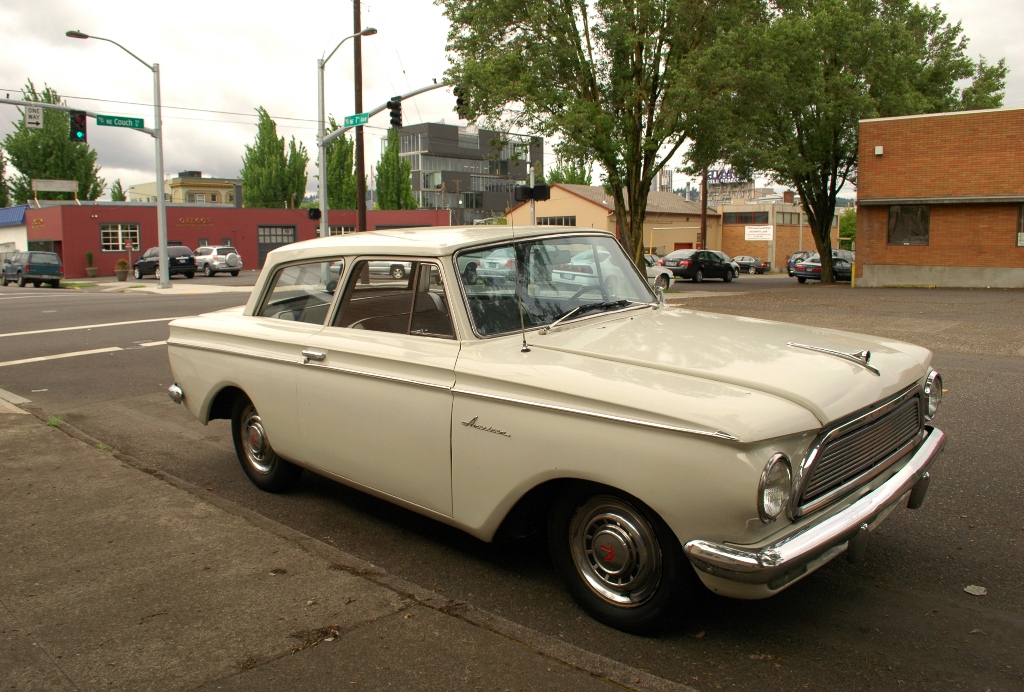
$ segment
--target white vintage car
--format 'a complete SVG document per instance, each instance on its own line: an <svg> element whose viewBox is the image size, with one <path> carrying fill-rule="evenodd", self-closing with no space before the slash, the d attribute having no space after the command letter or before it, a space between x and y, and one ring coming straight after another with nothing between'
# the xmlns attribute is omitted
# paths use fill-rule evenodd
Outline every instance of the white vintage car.
<svg viewBox="0 0 1024 692"><path fill-rule="evenodd" d="M643 633L671 621L694 595L697 578L716 593L742 598L770 597L845 552L854 560L863 554L869 533L900 503L920 507L945 435L929 425L941 400L942 384L928 350L902 342L835 331L667 307L609 234L588 230L555 232L549 227L472 226L358 233L297 243L272 251L246 307L172 321L167 345L175 382L168 393L201 421L230 419L240 465L257 486L272 493L287 490L306 468L489 540L503 527L543 522L556 565L577 602L599 621L624 630ZM465 282L460 256L488 256L503 248L515 256L514 282ZM609 257L592 265L595 280L580 286L572 266L582 253ZM378 261L409 266L405 282L368 271Z"/></svg>

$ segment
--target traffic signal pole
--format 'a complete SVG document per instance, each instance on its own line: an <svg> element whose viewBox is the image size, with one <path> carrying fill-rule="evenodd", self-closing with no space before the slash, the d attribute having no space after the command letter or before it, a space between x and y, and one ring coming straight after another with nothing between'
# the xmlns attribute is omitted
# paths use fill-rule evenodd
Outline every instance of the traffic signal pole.
<svg viewBox="0 0 1024 692"><path fill-rule="evenodd" d="M437 83L411 91L398 97L402 101L422 93L447 86L442 83ZM357 126L344 126L324 136L320 145L325 146L338 137ZM368 111L366 116L371 117L385 110L389 110L386 102Z"/></svg>

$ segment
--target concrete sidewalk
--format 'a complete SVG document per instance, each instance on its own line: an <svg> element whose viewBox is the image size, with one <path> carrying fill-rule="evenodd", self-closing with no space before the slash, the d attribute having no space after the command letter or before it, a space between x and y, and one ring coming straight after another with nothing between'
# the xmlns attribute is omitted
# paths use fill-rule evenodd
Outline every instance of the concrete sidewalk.
<svg viewBox="0 0 1024 692"><path fill-rule="evenodd" d="M0 402L0 656L0 689L158 688L295 689L322 687L353 689L674 690L687 688L569 645L463 603L454 602L389 575L378 568L123 456L54 419L49 422L26 401Z"/></svg>

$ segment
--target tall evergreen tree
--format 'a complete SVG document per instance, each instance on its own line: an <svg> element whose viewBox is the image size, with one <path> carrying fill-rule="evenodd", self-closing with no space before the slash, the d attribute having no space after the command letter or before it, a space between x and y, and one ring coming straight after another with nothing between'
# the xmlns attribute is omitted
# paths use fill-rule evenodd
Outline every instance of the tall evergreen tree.
<svg viewBox="0 0 1024 692"><path fill-rule="evenodd" d="M342 135L331 142L327 147L327 162L328 204L331 209L357 209L357 188L354 170L354 141ZM335 131L340 127L332 115L329 119L329 127L325 134Z"/></svg>
<svg viewBox="0 0 1024 692"><path fill-rule="evenodd" d="M6 160L2 149L0 149L0 208L6 207L10 206L10 195L6 179Z"/></svg>
<svg viewBox="0 0 1024 692"><path fill-rule="evenodd" d="M261 105L256 109L258 114L257 135L253 145L246 145L240 175L243 186L243 203L245 207L256 208L298 207L305 195L307 178L306 169L309 159L304 145L297 143L293 136L287 147L284 138L277 135L276 123Z"/></svg>
<svg viewBox="0 0 1024 692"><path fill-rule="evenodd" d="M105 181L98 177L97 154L87 143L69 141L70 122L68 113L50 109L43 109L43 129L30 129L25 126L24 118L13 123L15 129L4 138L3 146L16 173L7 182L14 204L22 204L33 198L31 179L74 180L78 182L78 199L83 200L95 200L104 192ZM28 79L24 92L26 101L65 105L55 90L45 85L41 93L37 92L32 81ZM74 194L65 192L39 192L35 197L46 200L74 199Z"/></svg>
<svg viewBox="0 0 1024 692"><path fill-rule="evenodd" d="M398 131L394 129L389 129L386 147L378 164L376 178L377 202L376 208L384 210L393 209L417 209L418 205L412 189L411 172L411 162L400 157L400 142Z"/></svg>
<svg viewBox="0 0 1024 692"><path fill-rule="evenodd" d="M114 202L123 202L127 200L126 194L122 187L119 179L115 179L111 187L111 200Z"/></svg>

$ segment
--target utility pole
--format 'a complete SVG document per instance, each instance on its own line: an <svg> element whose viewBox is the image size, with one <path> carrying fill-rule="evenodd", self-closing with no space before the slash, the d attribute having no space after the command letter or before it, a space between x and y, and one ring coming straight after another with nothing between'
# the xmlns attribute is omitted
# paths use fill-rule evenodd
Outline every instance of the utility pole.
<svg viewBox="0 0 1024 692"><path fill-rule="evenodd" d="M357 199L357 221L356 232L367 231L366 189L363 128L360 124L356 127L355 141ZM353 0L353 33L357 34L353 42L354 64L355 113L363 113L362 86L361 38L358 34L361 32L361 0Z"/></svg>
<svg viewBox="0 0 1024 692"><path fill-rule="evenodd" d="M701 184L701 213L700 236L700 249L706 249L707 243L707 228L708 188L707 177L708 179L708 167L704 166Z"/></svg>

